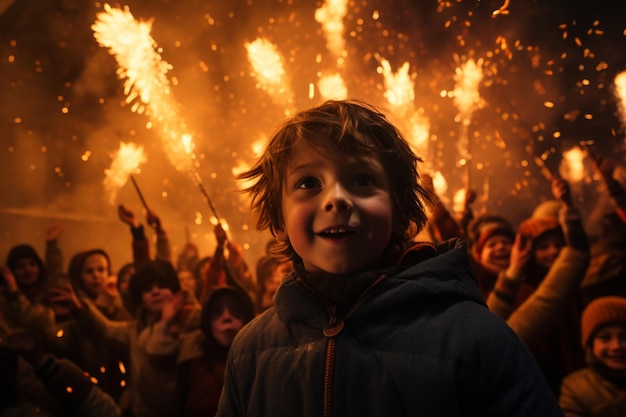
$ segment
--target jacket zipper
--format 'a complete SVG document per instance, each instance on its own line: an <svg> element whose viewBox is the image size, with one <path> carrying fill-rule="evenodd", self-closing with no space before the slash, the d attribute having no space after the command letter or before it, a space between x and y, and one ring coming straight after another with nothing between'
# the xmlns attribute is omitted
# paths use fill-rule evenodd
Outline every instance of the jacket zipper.
<svg viewBox="0 0 626 417"><path fill-rule="evenodd" d="M323 401L323 417L331 417L335 414L333 413L334 403L334 393L336 364L337 336L342 330L344 326L344 322L343 318L337 316L336 307L329 308L330 318L329 324L322 331L327 338L326 357L325 363L324 378ZM375 286L384 279L386 278L386 275L382 275L377 279L367 288L359 297L350 310L346 313L344 317L348 317L358 306L363 297Z"/></svg>

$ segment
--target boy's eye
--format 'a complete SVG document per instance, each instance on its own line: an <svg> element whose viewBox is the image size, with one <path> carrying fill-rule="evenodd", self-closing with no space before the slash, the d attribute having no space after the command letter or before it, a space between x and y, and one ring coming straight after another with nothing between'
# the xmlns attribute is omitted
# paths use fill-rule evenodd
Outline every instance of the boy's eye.
<svg viewBox="0 0 626 417"><path fill-rule="evenodd" d="M355 186L370 186L375 184L374 178L372 176L365 174L355 177L355 178L353 182Z"/></svg>
<svg viewBox="0 0 626 417"><path fill-rule="evenodd" d="M311 177L307 177L299 180L296 184L296 188L303 189L309 189L318 187L320 185L319 181L315 178Z"/></svg>

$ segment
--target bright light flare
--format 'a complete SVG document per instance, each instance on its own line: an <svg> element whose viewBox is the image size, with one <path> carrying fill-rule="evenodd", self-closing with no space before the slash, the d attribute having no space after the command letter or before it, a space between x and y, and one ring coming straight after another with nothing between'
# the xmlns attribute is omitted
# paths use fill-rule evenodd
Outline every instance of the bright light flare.
<svg viewBox="0 0 626 417"><path fill-rule="evenodd" d="M346 99L348 96L348 90L346 86L345 82L343 78L340 74L334 74L321 77L318 82L318 89L320 93L321 97L327 100L333 99L338 100Z"/></svg>
<svg viewBox="0 0 626 417"><path fill-rule="evenodd" d="M430 122L428 118L418 111L415 107L415 102L414 82L409 72L410 66L409 62L405 62L395 73L392 69L391 64L385 58L377 57L380 64L377 71L383 75L385 90L383 94L387 101L394 109L394 113L401 121L402 125L402 129L406 134L407 139L415 152L421 155L425 155L428 150L428 140L430 128Z"/></svg>
<svg viewBox="0 0 626 417"><path fill-rule="evenodd" d="M620 116L623 127L626 127L626 70L616 75L614 82L614 88L615 94L619 100L618 109L619 107Z"/></svg>
<svg viewBox="0 0 626 417"><path fill-rule="evenodd" d="M109 169L105 169L105 177L103 184L107 194L109 203L114 205L119 189L126 184L130 175L137 170L140 164L145 163L147 159L144 153L143 147L132 143L128 143L120 142L120 147L112 156L112 163Z"/></svg>
<svg viewBox="0 0 626 417"><path fill-rule="evenodd" d="M579 182L585 178L584 162L585 154L579 147L574 147L567 151L563 152L563 158L559 170L562 177L571 182Z"/></svg>
<svg viewBox="0 0 626 417"><path fill-rule="evenodd" d="M157 44L151 36L152 20L143 23L135 20L128 7L121 9L112 8L109 4L104 4L104 11L97 14L95 22L92 26L95 38L101 46L109 48L109 52L114 55L119 67L117 71L118 77L124 80L124 90L127 102L132 104L131 110L138 113L144 113L150 117L151 123L157 128L166 148L166 154L177 170L192 169L189 157L183 148L181 138L189 133L179 112L179 107L172 94L170 83L166 74L173 67L161 58Z"/></svg>
<svg viewBox="0 0 626 417"><path fill-rule="evenodd" d="M347 0L325 0L323 5L315 11L315 20L321 24L326 38L327 49L337 57L340 58L346 56L344 33L345 28L343 22L343 20L347 13Z"/></svg>
<svg viewBox="0 0 626 417"><path fill-rule="evenodd" d="M267 92L276 104L282 106L285 110L285 114L288 115L295 113L294 102L294 93L289 85L283 63L284 61L277 47L268 40L263 38L258 38L254 41L245 43L248 59L253 68L253 74L257 80L257 87Z"/></svg>
<svg viewBox="0 0 626 417"><path fill-rule="evenodd" d="M483 77L482 64L483 66L483 59L475 60L470 58L455 69L455 74L454 79L456 84L452 93L454 102L459 111L459 115L463 123L468 123L474 111L484 106L484 101L480 96L479 87Z"/></svg>

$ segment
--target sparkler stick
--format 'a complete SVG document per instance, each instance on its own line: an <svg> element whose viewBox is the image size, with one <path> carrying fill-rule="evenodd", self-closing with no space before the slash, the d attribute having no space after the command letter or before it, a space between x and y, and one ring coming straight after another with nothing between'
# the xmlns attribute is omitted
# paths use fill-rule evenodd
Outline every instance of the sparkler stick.
<svg viewBox="0 0 626 417"><path fill-rule="evenodd" d="M130 178L139 197L146 211L150 211L147 204L145 199L133 175L131 173Z"/></svg>
<svg viewBox="0 0 626 417"><path fill-rule="evenodd" d="M194 181L205 198L207 202L212 213L217 220L218 223L221 223L221 220L216 210L208 193L204 187L204 186L198 173L194 170L192 174Z"/></svg>

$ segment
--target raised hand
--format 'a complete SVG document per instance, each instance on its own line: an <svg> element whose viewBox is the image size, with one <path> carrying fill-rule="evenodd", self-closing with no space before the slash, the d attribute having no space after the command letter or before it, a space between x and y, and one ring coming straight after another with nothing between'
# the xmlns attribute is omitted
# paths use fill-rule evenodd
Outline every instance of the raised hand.
<svg viewBox="0 0 626 417"><path fill-rule="evenodd" d="M148 209L146 215L146 220L149 225L155 230L161 230L161 221L158 215L151 210Z"/></svg>
<svg viewBox="0 0 626 417"><path fill-rule="evenodd" d="M127 209L121 204L118 207L118 216L121 221L133 228L139 227L138 226L138 224L136 220L133 212Z"/></svg>
<svg viewBox="0 0 626 417"><path fill-rule="evenodd" d="M511 249L509 266L506 272L506 276L513 281L521 281L524 277L523 271L528 262L531 258L532 250L532 240L518 233L515 238L514 242Z"/></svg>
<svg viewBox="0 0 626 417"><path fill-rule="evenodd" d="M554 176L551 182L551 189L554 197L568 206L572 206L572 202L571 189L569 183L560 177Z"/></svg>
<svg viewBox="0 0 626 417"><path fill-rule="evenodd" d="M220 223L216 224L218 225L215 225L214 232L216 240L219 246L222 247L226 241L227 240L227 236L226 231L225 231Z"/></svg>
<svg viewBox="0 0 626 417"><path fill-rule="evenodd" d="M0 266L0 275L4 276L3 282L7 289L8 293L14 293L18 292L19 288L17 282L13 273L8 267L4 266Z"/></svg>
<svg viewBox="0 0 626 417"><path fill-rule="evenodd" d="M49 288L49 298L51 305L57 316L65 316L70 315L75 316L79 316L83 309L82 303L75 292L71 284L67 282L61 282L59 285Z"/></svg>
<svg viewBox="0 0 626 417"><path fill-rule="evenodd" d="M63 229L62 225L60 222L56 221L52 223L46 228L46 241L53 241L58 239Z"/></svg>

